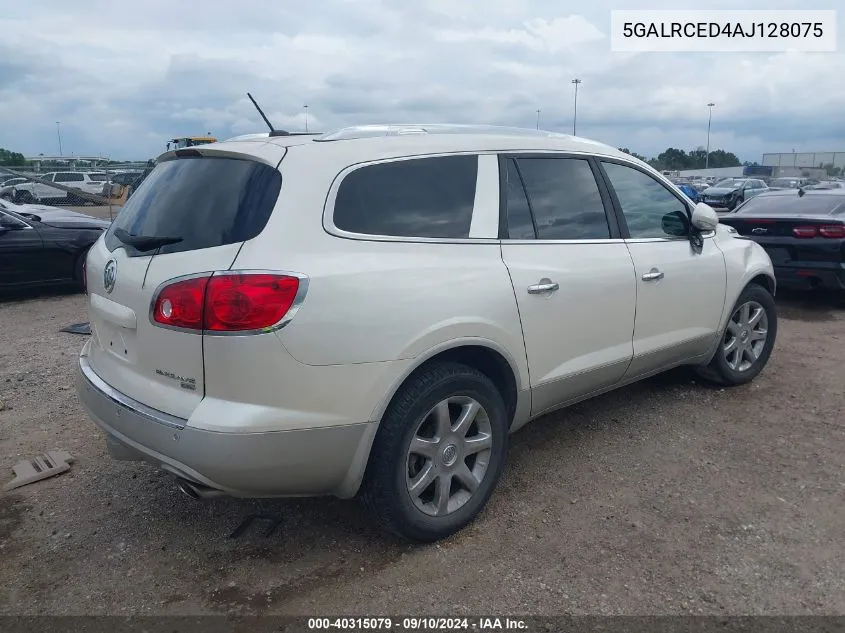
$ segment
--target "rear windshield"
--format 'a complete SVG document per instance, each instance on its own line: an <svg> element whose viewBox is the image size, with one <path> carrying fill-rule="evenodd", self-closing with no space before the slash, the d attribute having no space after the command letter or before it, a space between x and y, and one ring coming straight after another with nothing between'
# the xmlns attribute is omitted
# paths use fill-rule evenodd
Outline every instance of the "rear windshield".
<svg viewBox="0 0 845 633"><path fill-rule="evenodd" d="M89 177L91 181L104 182L107 180L107 175L103 173L90 173Z"/></svg>
<svg viewBox="0 0 845 633"><path fill-rule="evenodd" d="M107 232L104 242L111 251L123 244L113 235L115 229L122 228L132 235L182 238L180 242L163 246L158 252L162 254L209 248L248 240L257 236L266 225L280 192L281 174L274 168L254 161L219 157L190 157L166 161L157 165L129 199ZM131 248L127 248L128 253L135 254Z"/></svg>
<svg viewBox="0 0 845 633"><path fill-rule="evenodd" d="M845 212L845 195L810 194L800 197L796 195L755 196L746 201L738 212L737 215L757 215L762 214L785 215L835 215Z"/></svg>

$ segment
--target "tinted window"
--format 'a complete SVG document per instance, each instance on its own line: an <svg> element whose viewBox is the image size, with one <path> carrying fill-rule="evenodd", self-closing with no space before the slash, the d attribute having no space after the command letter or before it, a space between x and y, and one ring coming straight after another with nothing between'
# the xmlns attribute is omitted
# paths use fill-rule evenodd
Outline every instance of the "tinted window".
<svg viewBox="0 0 845 633"><path fill-rule="evenodd" d="M809 194L798 197L797 192L793 195L781 195L761 194L750 199L743 204L738 214L747 215L767 214L780 215L791 215L814 214L837 215L845 213L845 195L831 194Z"/></svg>
<svg viewBox="0 0 845 633"><path fill-rule="evenodd" d="M89 180L99 182L103 182L107 181L107 175L102 173L91 173L93 174L89 174Z"/></svg>
<svg viewBox="0 0 845 633"><path fill-rule="evenodd" d="M534 239L536 235L528 203L521 179L513 160L507 159L507 208L508 238L513 239Z"/></svg>
<svg viewBox="0 0 845 633"><path fill-rule="evenodd" d="M180 237L183 241L160 248L161 254L213 247L252 239L262 231L273 209L281 187L281 175L275 168L248 160L206 157L202 158L183 158L159 163L129 199L111 226L106 236L106 244L111 251L122 244L113 235L114 229L121 228L134 235Z"/></svg>
<svg viewBox="0 0 845 633"><path fill-rule="evenodd" d="M604 167L618 198L631 238L645 238L678 236L677 224L679 211L686 218L687 207L662 184L644 172L619 164L603 162ZM672 227L666 231L663 227Z"/></svg>
<svg viewBox="0 0 845 633"><path fill-rule="evenodd" d="M477 156L450 156L396 161L363 167L351 172L342 180L337 193L334 212L334 224L339 229L360 234L411 237L444 238L468 238L476 190Z"/></svg>
<svg viewBox="0 0 845 633"><path fill-rule="evenodd" d="M557 158L526 158L516 160L524 184L536 225L538 239L605 239L610 237L609 227L598 187L588 161L583 159Z"/></svg>
<svg viewBox="0 0 845 633"><path fill-rule="evenodd" d="M54 178L54 182L79 182L84 180L83 174L79 173L57 173Z"/></svg>

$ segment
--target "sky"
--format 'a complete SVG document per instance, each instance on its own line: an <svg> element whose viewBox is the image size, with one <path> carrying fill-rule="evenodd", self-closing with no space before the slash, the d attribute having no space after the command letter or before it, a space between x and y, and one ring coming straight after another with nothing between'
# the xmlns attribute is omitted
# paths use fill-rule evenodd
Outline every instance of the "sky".
<svg viewBox="0 0 845 633"><path fill-rule="evenodd" d="M267 129L245 95L251 91L277 129L304 130L307 112L309 130L324 131L361 123L474 123L535 127L539 108L541 128L571 133L573 118L573 78L579 77L577 134L653 157L669 146L689 150L707 143L708 102L714 102L710 146L735 152L742 160L760 161L763 152L845 151L845 5L838 13L838 51L834 53L624 53L610 52L610 10L703 8L699 0L606 1L572 2L561 0L272 0L134 1L0 0L0 146L29 155L58 153L57 120L64 154L99 155L117 160L150 158L164 151L167 139L210 132L219 139ZM707 9L795 9L795 3L776 0L708 0ZM811 9L836 9L840 0L814 0Z"/></svg>

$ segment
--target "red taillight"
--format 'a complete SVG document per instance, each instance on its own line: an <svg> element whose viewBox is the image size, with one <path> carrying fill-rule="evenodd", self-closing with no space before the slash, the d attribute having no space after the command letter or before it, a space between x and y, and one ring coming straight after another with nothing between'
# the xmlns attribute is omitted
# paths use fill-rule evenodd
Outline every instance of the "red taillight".
<svg viewBox="0 0 845 633"><path fill-rule="evenodd" d="M153 318L155 322L165 326L196 330L203 330L203 305L205 300L206 290L210 277L197 277L177 281L161 289L155 299L153 307Z"/></svg>
<svg viewBox="0 0 845 633"><path fill-rule="evenodd" d="M213 331L237 331L258 330L271 327L281 321L294 302L299 286L299 279L295 277L267 274L232 274L212 277L207 289L205 307L205 329Z"/></svg>
<svg viewBox="0 0 845 633"><path fill-rule="evenodd" d="M213 332L231 332L260 330L272 327L280 322L291 308L299 290L300 281L297 277L264 273L225 273L207 277L200 277L178 281L164 287L156 297L153 308L153 320L161 325L194 330L205 330Z"/></svg>
<svg viewBox="0 0 845 633"><path fill-rule="evenodd" d="M803 238L811 238L816 236L817 232L817 228L814 226L798 226L793 228L793 233L796 237Z"/></svg>
<svg viewBox="0 0 845 633"><path fill-rule="evenodd" d="M819 234L826 238L845 238L845 225L826 225L819 228Z"/></svg>

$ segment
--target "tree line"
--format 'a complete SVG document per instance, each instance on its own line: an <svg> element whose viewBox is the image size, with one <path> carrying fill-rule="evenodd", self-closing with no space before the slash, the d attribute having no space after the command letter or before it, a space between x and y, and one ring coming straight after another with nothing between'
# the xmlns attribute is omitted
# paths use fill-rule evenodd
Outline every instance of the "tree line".
<svg viewBox="0 0 845 633"><path fill-rule="evenodd" d="M685 150L669 147L655 157L649 158L632 151L627 148L618 148L619 150L645 162L659 170L683 170L711 168L717 168L743 166L743 164L734 153L725 151L721 149L710 151L709 160L707 151L703 146L686 152Z"/></svg>
<svg viewBox="0 0 845 633"><path fill-rule="evenodd" d="M24 166L26 163L24 155L20 153L11 151L0 147L0 165L12 167L13 166Z"/></svg>

